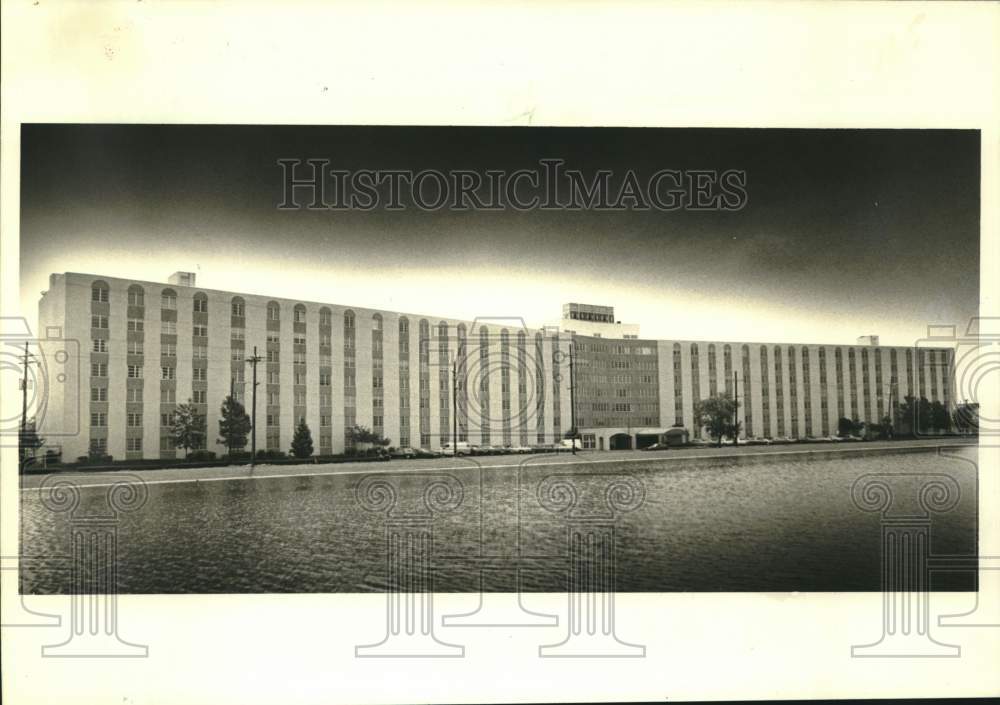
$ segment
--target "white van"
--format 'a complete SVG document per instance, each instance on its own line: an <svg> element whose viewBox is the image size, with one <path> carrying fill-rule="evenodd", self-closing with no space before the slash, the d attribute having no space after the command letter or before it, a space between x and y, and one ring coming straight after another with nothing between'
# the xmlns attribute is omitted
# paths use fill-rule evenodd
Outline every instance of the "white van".
<svg viewBox="0 0 1000 705"><path fill-rule="evenodd" d="M467 442L462 442L460 441L455 444L447 443L442 445L442 454L448 456L457 454L458 456L467 455L471 455L473 451L473 447Z"/></svg>

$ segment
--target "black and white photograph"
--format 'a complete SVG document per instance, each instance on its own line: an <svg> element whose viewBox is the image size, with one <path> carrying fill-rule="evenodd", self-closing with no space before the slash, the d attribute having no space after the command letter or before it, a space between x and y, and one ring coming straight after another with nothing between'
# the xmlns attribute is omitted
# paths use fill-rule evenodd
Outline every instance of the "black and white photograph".
<svg viewBox="0 0 1000 705"><path fill-rule="evenodd" d="M978 113L942 120L693 120L549 118L532 107L510 119L427 119L402 63L394 80L412 101L357 117L344 84L320 79L293 119L269 109L296 105L261 89L258 114L236 117L224 99L195 89L193 61L180 57L195 95L183 119L150 105L105 109L90 99L90 114L19 95L16 125L5 117L2 352L4 700L33 703L70 696L72 685L39 686L75 663L93 665L81 700L136 702L488 702L982 696L1000 692L992 661L1000 644L1000 543L996 528L1000 316L996 310L997 126ZM36 36L65 37L68 22L92 23L104 52L94 72L160 101L156 89L122 68L142 36L182 52L181 3L106 13L47 9L47 24L4 7ZM313 12L358 27L388 16L346 5ZM224 41L198 30L199 50L247 51L219 14ZM946 29L977 14L938 15L933 51L955 40ZM262 2L251 32L270 53L266 17L281 17ZM240 699L226 686L250 670L257 685ZM593 33L610 16L591 7L581 22ZM5 81L28 74L4 50ZM892 685L878 680L878 668L913 674ZM906 73L868 52L856 62ZM912 34L926 16L899 8ZM174 82L136 58L149 81ZM322 72L290 72L286 89ZM727 663L732 679L717 684L709 674ZM305 108L329 97L334 113ZM865 89L836 84L855 99Z"/></svg>
<svg viewBox="0 0 1000 705"><path fill-rule="evenodd" d="M60 333L42 344L48 359L65 352L65 382L48 387L43 417L32 415L22 486L40 488L22 497L22 540L32 555L69 556L76 512L52 512L66 473L87 473L80 501L101 500L121 469L133 472L147 502L117 526L116 588L124 593L355 592L387 589L413 576L385 572L385 521L428 500L442 499L441 512L422 509L435 534L427 568L438 592L568 591L567 575L624 591L878 591L883 555L874 488L895 493L900 515L942 510L916 561L939 555L976 560L976 408L955 372L957 339L928 337L926 320L977 322L980 141L977 131L26 125L22 127L21 287L39 300L36 329ZM24 593L69 591L74 575L44 561L20 574ZM975 589L974 570L933 575L947 589ZM572 524L588 513L606 522L595 532ZM924 481L945 495L939 508L922 494ZM187 262L188 271L160 272L164 262Z"/></svg>

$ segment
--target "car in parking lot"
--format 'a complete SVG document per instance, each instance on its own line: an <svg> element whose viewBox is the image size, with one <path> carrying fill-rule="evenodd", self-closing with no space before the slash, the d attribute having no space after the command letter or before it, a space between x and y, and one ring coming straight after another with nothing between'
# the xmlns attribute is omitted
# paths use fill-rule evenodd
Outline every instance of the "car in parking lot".
<svg viewBox="0 0 1000 705"><path fill-rule="evenodd" d="M650 445L642 448L641 450L648 451L653 451L666 450L670 448L669 444L663 443L654 443Z"/></svg>
<svg viewBox="0 0 1000 705"><path fill-rule="evenodd" d="M441 453L422 448L402 447L389 452L392 458L403 459L434 458L440 457Z"/></svg>
<svg viewBox="0 0 1000 705"><path fill-rule="evenodd" d="M471 445L467 442L460 441L454 444L450 443L443 444L441 450L441 455L448 456L454 456L473 455L477 454L477 447Z"/></svg>

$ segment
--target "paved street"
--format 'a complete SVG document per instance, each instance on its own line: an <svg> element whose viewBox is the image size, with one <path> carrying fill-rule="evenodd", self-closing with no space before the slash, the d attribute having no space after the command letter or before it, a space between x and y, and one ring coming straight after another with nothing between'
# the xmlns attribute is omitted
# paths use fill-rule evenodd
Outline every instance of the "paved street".
<svg viewBox="0 0 1000 705"><path fill-rule="evenodd" d="M575 457L570 452L527 455L486 456L405 460L399 459L388 462L355 462L331 464L258 465L252 469L248 466L189 468L173 468L130 470L124 466L120 471L62 473L76 478L81 486L111 484L120 472L137 472L147 484L222 481L226 480L364 474L376 472L431 471L476 467L492 469L515 468L521 465L537 466L574 463L662 463L667 467L671 462L716 458L739 458L762 455L814 455L822 458L832 453L861 457L872 453L928 451L939 447L976 445L976 440L952 437L944 439L925 439L909 441L830 443L807 443L767 446L690 447L659 451L579 451ZM48 475L29 475L22 478L22 489L37 488Z"/></svg>

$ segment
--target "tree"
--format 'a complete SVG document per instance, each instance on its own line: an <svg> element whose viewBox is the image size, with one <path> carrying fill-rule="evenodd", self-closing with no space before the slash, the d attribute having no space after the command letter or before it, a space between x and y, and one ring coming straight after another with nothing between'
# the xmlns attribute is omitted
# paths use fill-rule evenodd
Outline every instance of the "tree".
<svg viewBox="0 0 1000 705"><path fill-rule="evenodd" d="M36 428L36 422L33 420L24 425L19 434L19 458L22 466L28 461L29 457L34 458L38 449L44 445L44 439L38 435Z"/></svg>
<svg viewBox="0 0 1000 705"><path fill-rule="evenodd" d="M838 421L838 429L837 434L841 437L846 437L851 436L854 432L854 422L850 419L842 416Z"/></svg>
<svg viewBox="0 0 1000 705"><path fill-rule="evenodd" d="M291 443L291 454L298 458L307 458L311 456L313 452L313 443L310 430L304 419L300 419L299 423L296 428Z"/></svg>
<svg viewBox="0 0 1000 705"><path fill-rule="evenodd" d="M352 444L363 443L368 443L374 445L385 446L389 445L390 440L384 438L379 434L363 426L355 425L350 431L348 435Z"/></svg>
<svg viewBox="0 0 1000 705"><path fill-rule="evenodd" d="M698 426L706 429L711 437L715 438L717 446L721 446L723 436L734 434L733 418L737 409L737 403L727 392L695 402L694 417Z"/></svg>
<svg viewBox="0 0 1000 705"><path fill-rule="evenodd" d="M251 420L242 404L229 395L224 399L221 409L221 417L219 421L219 443L226 445L230 454L235 450L242 450L247 445L247 437L251 429Z"/></svg>
<svg viewBox="0 0 1000 705"><path fill-rule="evenodd" d="M946 407L939 401L935 401L930 404L929 413L931 428L936 431L948 431L951 427L951 417Z"/></svg>
<svg viewBox="0 0 1000 705"><path fill-rule="evenodd" d="M979 403L972 403L964 402L957 405L953 418L954 425L957 430L963 433L974 433L978 432L979 422Z"/></svg>
<svg viewBox="0 0 1000 705"><path fill-rule="evenodd" d="M173 422L169 432L175 447L184 449L187 456L189 450L201 448L205 441L206 435L206 422L205 417L198 414L190 399L186 403L178 406L173 415Z"/></svg>

